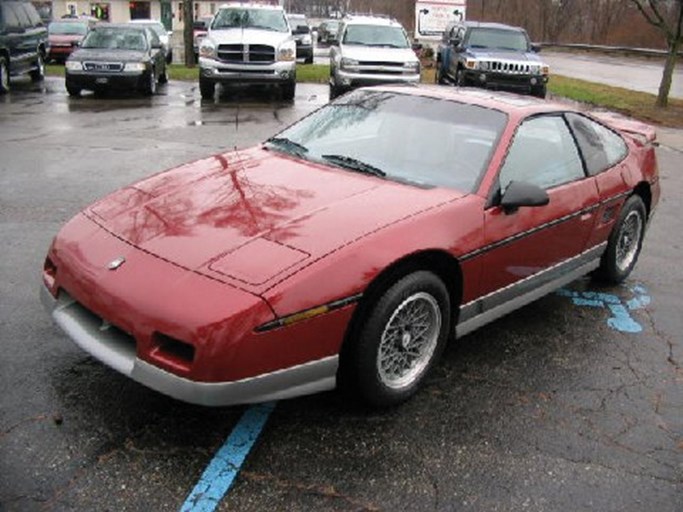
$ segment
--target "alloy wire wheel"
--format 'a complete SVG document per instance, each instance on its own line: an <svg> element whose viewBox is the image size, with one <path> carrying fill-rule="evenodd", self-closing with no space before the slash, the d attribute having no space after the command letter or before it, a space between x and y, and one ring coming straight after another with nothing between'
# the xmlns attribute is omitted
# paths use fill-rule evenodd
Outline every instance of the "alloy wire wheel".
<svg viewBox="0 0 683 512"><path fill-rule="evenodd" d="M441 314L438 303L434 297L424 292L418 292L408 298L396 309L386 325L381 338L377 362L377 368L381 381L389 388L400 389L410 385L423 373L433 356L437 345L442 323Z"/></svg>
<svg viewBox="0 0 683 512"><path fill-rule="evenodd" d="M637 195L633 195L625 202L608 240L608 245L602 257L600 265L594 274L596 278L612 284L619 284L629 276L635 265L639 256L645 232L647 213L642 199Z"/></svg>
<svg viewBox="0 0 683 512"><path fill-rule="evenodd" d="M9 71L8 67L7 62L4 57L0 57L0 95L8 92L10 87L9 78Z"/></svg>
<svg viewBox="0 0 683 512"><path fill-rule="evenodd" d="M444 348L450 328L450 297L444 283L431 271L419 270L404 276L393 283L371 302L359 313L363 319L357 336L349 341L350 346L343 356L341 372L342 384L350 387L368 404L380 407L395 405L408 399L416 392Z"/></svg>
<svg viewBox="0 0 683 512"><path fill-rule="evenodd" d="M45 65L44 60L42 54L40 50L37 51L36 69L30 72L30 77L33 82L38 82L44 80L45 72Z"/></svg>

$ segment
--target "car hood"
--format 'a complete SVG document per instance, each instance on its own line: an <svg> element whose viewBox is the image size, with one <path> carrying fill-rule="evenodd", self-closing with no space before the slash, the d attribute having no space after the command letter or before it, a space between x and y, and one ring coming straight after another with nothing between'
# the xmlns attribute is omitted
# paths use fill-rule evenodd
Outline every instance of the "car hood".
<svg viewBox="0 0 683 512"><path fill-rule="evenodd" d="M443 189L422 189L344 170L303 161L260 148L217 155L160 174L114 193L91 206L83 213L115 236L144 251L183 267L229 282L236 281L254 286L262 285L286 272L292 272L338 249L393 223L462 196L459 192Z"/></svg>
<svg viewBox="0 0 683 512"><path fill-rule="evenodd" d="M229 29L209 30L208 37L216 44L250 44L269 45L277 48L282 42L289 40L294 41L290 33L256 29L248 28L235 28Z"/></svg>
<svg viewBox="0 0 683 512"><path fill-rule="evenodd" d="M411 62L415 62L418 60L413 50L409 48L398 48L376 47L349 45L343 45L342 56L359 61L392 62L400 63Z"/></svg>
<svg viewBox="0 0 683 512"><path fill-rule="evenodd" d="M485 49L468 48L467 53L478 59L501 60L515 61L533 63L540 63L541 61L540 57L535 53L518 51L509 51Z"/></svg>
<svg viewBox="0 0 683 512"><path fill-rule="evenodd" d="M49 35L48 39L51 45L66 44L72 44L75 42L80 42L84 37L83 35L79 35L71 34L69 35L55 34L53 35Z"/></svg>
<svg viewBox="0 0 683 512"><path fill-rule="evenodd" d="M147 52L142 51L115 49L97 49L81 48L71 54L70 60L104 61L109 62L138 62L144 60L147 56Z"/></svg>

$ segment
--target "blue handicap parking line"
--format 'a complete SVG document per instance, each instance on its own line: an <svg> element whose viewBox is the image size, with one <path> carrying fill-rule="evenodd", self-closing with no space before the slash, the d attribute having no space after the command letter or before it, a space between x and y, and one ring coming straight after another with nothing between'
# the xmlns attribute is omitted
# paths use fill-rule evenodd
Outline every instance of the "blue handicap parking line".
<svg viewBox="0 0 683 512"><path fill-rule="evenodd" d="M274 402L250 406L245 412L227 439L206 468L195 487L188 496L181 508L181 512L213 512L235 480L247 456L261 432L275 406Z"/></svg>
<svg viewBox="0 0 683 512"><path fill-rule="evenodd" d="M564 297L570 298L574 304L578 306L608 308L612 316L607 321L608 326L621 332L634 333L638 333L643 330L642 326L631 316L630 311L641 309L649 305L651 301L651 297L647 294L647 290L641 285L636 285L628 288L633 295L631 299L625 301L615 294L609 294L600 292L586 291L581 292L575 291L565 288L558 290L557 294Z"/></svg>

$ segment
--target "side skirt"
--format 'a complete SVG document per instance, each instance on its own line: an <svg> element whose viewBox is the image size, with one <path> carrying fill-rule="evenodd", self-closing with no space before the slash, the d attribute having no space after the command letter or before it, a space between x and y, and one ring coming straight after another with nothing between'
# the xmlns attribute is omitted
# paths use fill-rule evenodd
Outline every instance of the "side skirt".
<svg viewBox="0 0 683 512"><path fill-rule="evenodd" d="M526 305L551 292L598 268L601 257L606 247L605 242L571 259L558 264L550 268L462 306L456 331L456 337L461 337L513 311Z"/></svg>

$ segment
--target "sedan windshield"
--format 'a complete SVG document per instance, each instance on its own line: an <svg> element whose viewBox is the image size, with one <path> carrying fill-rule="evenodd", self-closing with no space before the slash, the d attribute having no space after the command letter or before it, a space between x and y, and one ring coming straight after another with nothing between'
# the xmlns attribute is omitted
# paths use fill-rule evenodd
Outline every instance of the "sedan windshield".
<svg viewBox="0 0 683 512"><path fill-rule="evenodd" d="M66 22L51 22L48 27L49 34L56 35L84 35L88 32L88 27L86 23Z"/></svg>
<svg viewBox="0 0 683 512"><path fill-rule="evenodd" d="M221 9L216 16L211 26L213 30L219 29L242 28L255 28L280 32L288 32L289 28L283 13L278 10L241 8Z"/></svg>
<svg viewBox="0 0 683 512"><path fill-rule="evenodd" d="M147 49L146 40L141 30L130 30L118 28L97 28L89 33L84 40L80 47L94 49L96 48L109 49L134 50L143 51Z"/></svg>
<svg viewBox="0 0 683 512"><path fill-rule="evenodd" d="M447 187L469 192L475 188L488 163L507 121L507 115L496 110L446 100L382 91L359 90L349 94L323 108L282 132L268 142L266 147L302 158L325 163L352 171L425 187Z"/></svg>
<svg viewBox="0 0 683 512"><path fill-rule="evenodd" d="M466 45L471 47L480 48L496 48L527 52L529 48L528 40L524 33L517 31L482 28L475 28L470 33Z"/></svg>
<svg viewBox="0 0 683 512"><path fill-rule="evenodd" d="M402 28L398 27L381 26L373 25L349 25L344 34L343 43L349 45L380 46L402 48L407 48L410 46L405 33Z"/></svg>

